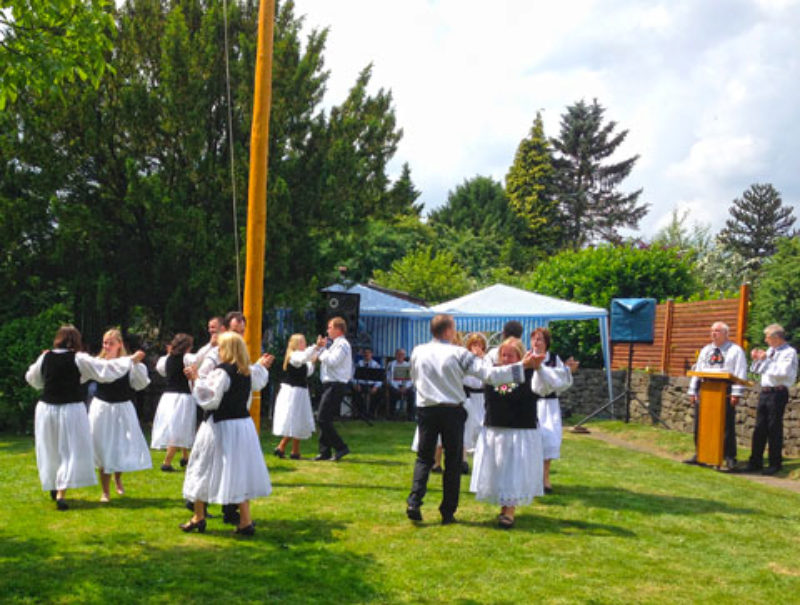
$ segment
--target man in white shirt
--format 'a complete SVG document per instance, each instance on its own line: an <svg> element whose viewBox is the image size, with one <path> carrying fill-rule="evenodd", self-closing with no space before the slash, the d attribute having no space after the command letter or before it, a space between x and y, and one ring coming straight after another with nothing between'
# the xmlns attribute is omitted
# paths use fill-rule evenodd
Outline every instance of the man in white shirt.
<svg viewBox="0 0 800 605"><path fill-rule="evenodd" d="M381 399L381 389L384 384L380 381L361 379L353 379L353 394L356 404L363 414L373 418L376 415L377 407ZM356 368L382 369L380 363L374 359L372 349L368 347L363 349L363 358L357 362Z"/></svg>
<svg viewBox="0 0 800 605"><path fill-rule="evenodd" d="M411 358L411 375L417 394L417 417L419 433L418 450L411 491L408 497L406 515L413 521L422 521L420 509L427 490L428 477L434 462L434 453L440 435L445 455L445 465L443 475L443 498L439 508L443 524L454 523L459 497L464 425L467 414L463 406L464 399L463 378L468 375L493 384L524 382L524 368L538 369L544 357L529 352L521 363L495 367L487 360L479 358L464 348L453 344L456 334L455 322L450 315L437 315L431 321L432 341L414 348ZM540 380L536 371L533 381L534 390ZM539 383L538 388L546 388Z"/></svg>
<svg viewBox="0 0 800 605"><path fill-rule="evenodd" d="M783 425L783 417L789 395L788 390L797 381L798 369L798 360L797 351L787 343L784 329L779 324L771 324L764 329L765 340L769 347L766 351L756 348L751 351L752 362L751 371L761 376L761 389L756 416L756 422L752 438L751 456L746 471L755 472L762 470L765 446L769 443L769 466L762 471L764 475L773 475L782 469Z"/></svg>
<svg viewBox="0 0 800 605"><path fill-rule="evenodd" d="M694 367L695 371L722 371L730 373L743 380L747 380L747 362L744 350L729 339L729 326L722 322L715 322L711 327L711 343L705 346L701 351ZM744 387L740 385L732 385L726 404L725 429L723 453L727 470L735 470L736 464L737 448L735 426L736 405L739 403L744 391ZM695 407L694 430L695 445L697 448L698 421L700 413L700 404L698 398L698 390L701 379L692 376L688 392L691 404ZM696 454L685 462L689 464L696 464L697 458Z"/></svg>
<svg viewBox="0 0 800 605"><path fill-rule="evenodd" d="M414 396L413 391L413 386L410 374L410 363L406 356L406 351L400 347L395 353L395 357L387 366L387 381L392 409L392 414L398 407L398 402L405 402L406 406L406 416L408 420L413 419L413 400Z"/></svg>
<svg viewBox="0 0 800 605"><path fill-rule="evenodd" d="M202 362L211 349L217 346L217 335L225 331L223 324L223 317L215 316L208 320L207 327L210 339L208 343L207 343L197 351L195 364L198 366L202 364Z"/></svg>
<svg viewBox="0 0 800 605"><path fill-rule="evenodd" d="M333 419L336 412L340 407L347 390L347 386L353 375L352 353L350 345L345 336L347 328L345 320L340 317L334 317L327 323L327 334L331 342L329 347L325 338L320 336L317 341L316 348L321 351L318 356L321 368L321 377L323 388L318 412L319 436L319 453L314 460L339 460L351 452L334 427ZM334 449L336 454L331 456Z"/></svg>

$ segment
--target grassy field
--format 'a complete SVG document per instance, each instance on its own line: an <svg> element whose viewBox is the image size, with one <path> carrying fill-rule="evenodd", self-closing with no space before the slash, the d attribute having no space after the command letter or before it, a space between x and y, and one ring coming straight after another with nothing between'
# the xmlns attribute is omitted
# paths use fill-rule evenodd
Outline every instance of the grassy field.
<svg viewBox="0 0 800 605"><path fill-rule="evenodd" d="M126 495L101 505L99 487L71 491L69 511L59 513L38 485L31 439L0 436L0 461L3 510L0 514L0 599L10 602L207 603L223 602L382 603L673 602L787 603L800 601L800 495L651 455L618 448L585 436L566 435L562 461L555 463L555 494L517 512L517 526L509 532L495 528L496 507L474 501L464 477L459 525L442 526L438 524L439 477L433 478L422 525L416 526L405 520L404 509L412 471L412 424L379 424L372 428L349 422L341 429L354 454L339 463L267 459L274 488L273 496L253 503L258 532L254 538L236 538L220 519L210 520L207 534L183 534L176 526L189 517L181 501L182 472L169 475L156 470L126 475ZM264 437L264 451L271 452L275 440ZM312 454L313 442L306 442L304 454ZM156 468L162 453L154 452Z"/></svg>

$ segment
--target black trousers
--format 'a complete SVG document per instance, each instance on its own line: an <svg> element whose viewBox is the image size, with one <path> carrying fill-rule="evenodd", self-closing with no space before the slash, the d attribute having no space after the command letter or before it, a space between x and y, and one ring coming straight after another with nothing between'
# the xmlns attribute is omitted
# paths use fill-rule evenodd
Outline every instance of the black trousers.
<svg viewBox="0 0 800 605"><path fill-rule="evenodd" d="M726 411L724 432L723 455L724 459L731 459L735 460L737 457L737 441L735 428L736 410L736 406L732 405L729 394L726 404ZM694 437L695 447L697 448L700 407L699 399L695 406L694 425Z"/></svg>
<svg viewBox="0 0 800 605"><path fill-rule="evenodd" d="M331 455L331 448L337 450L343 450L346 445L334 427L333 420L336 414L339 410L347 388L347 384L339 382L329 382L323 384L323 388L318 413L318 422L320 431L319 440L319 452L324 455Z"/></svg>
<svg viewBox="0 0 800 605"><path fill-rule="evenodd" d="M417 420L419 432L418 449L413 478L412 488L407 500L409 506L420 507L423 503L430 471L434 463L434 456L439 434L441 435L444 452L443 496L439 509L443 517L453 515L458 507L460 488L464 424L468 414L462 406L417 407Z"/></svg>
<svg viewBox="0 0 800 605"><path fill-rule="evenodd" d="M765 446L769 444L769 466L781 467L782 463L783 433L783 416L788 400L788 388L783 390L767 392L762 390L759 399L756 415L756 422L752 439L752 449L750 464L757 467L763 466L763 461Z"/></svg>

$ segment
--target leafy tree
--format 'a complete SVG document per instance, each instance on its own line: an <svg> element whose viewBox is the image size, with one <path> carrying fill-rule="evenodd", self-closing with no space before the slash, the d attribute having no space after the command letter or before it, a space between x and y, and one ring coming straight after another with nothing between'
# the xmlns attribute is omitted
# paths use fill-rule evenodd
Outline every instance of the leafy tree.
<svg viewBox="0 0 800 605"><path fill-rule="evenodd" d="M662 300L669 298L688 297L695 293L699 286L692 271L691 260L672 249L655 248L619 247L606 245L577 251L564 251L539 264L523 283L526 289L546 295L608 309L612 298L627 297L650 297ZM565 354L573 354L588 365L598 367L602 365L598 326L594 322L557 322L553 324L555 340Z"/></svg>
<svg viewBox="0 0 800 605"><path fill-rule="evenodd" d="M754 259L759 265L763 258L768 257L775 253L778 239L791 235L791 229L795 219L791 207L783 206L780 194L771 184L753 184L743 194L741 198L736 198L730 209L730 216L719 236L720 241L749 260Z"/></svg>
<svg viewBox="0 0 800 605"><path fill-rule="evenodd" d="M778 323L784 327L793 346L800 347L800 237L783 238L776 242L776 253L764 261L758 283L754 289L752 306L748 329L748 336L753 345L763 343L763 328L772 323Z"/></svg>
<svg viewBox="0 0 800 605"><path fill-rule="evenodd" d="M393 262L389 271L377 270L374 275L375 282L384 287L403 291L427 301L430 305L463 295L470 290L471 285L452 255L446 251L434 252L431 246L422 246L401 259Z"/></svg>
<svg viewBox="0 0 800 605"><path fill-rule="evenodd" d="M511 210L524 221L526 240L544 252L551 253L562 247L561 230L562 219L559 212L558 201L554 195L555 169L553 163L552 148L545 134L541 115L538 111L529 135L520 142L512 165L506 177L506 192Z"/></svg>
<svg viewBox="0 0 800 605"><path fill-rule="evenodd" d="M624 179L628 177L638 159L639 155L615 162L607 161L627 137L628 131L614 132L617 126L615 121L603 122L605 110L595 99L590 105L582 100L568 107L562 116L559 137L551 140L556 153L557 193L563 218L563 232L566 244L577 249L588 243L603 241L621 244L620 228L635 228L648 211L648 204L638 205L641 189L630 193L623 193L618 189Z"/></svg>
<svg viewBox="0 0 800 605"><path fill-rule="evenodd" d="M1 0L0 5L0 111L10 102L14 102L22 91L27 91L36 96L61 97L61 86L77 81L87 81L97 88L105 72L110 68L109 59L113 44L114 21L111 13L114 5L110 0Z"/></svg>
<svg viewBox="0 0 800 605"><path fill-rule="evenodd" d="M684 254L689 253L701 256L711 248L713 242L710 233L710 226L706 224L688 224L689 210L680 213L677 209L673 209L671 216L670 223L656 233L651 242L653 246L672 248Z"/></svg>

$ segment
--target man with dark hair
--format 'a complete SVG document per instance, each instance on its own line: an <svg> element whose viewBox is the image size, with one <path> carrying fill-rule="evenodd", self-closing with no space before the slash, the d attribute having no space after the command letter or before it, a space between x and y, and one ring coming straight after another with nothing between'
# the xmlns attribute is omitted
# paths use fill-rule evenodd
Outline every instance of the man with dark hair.
<svg viewBox="0 0 800 605"><path fill-rule="evenodd" d="M469 374L491 384L524 383L524 369L538 369L543 357L528 353L521 363L495 367L462 347L452 344L456 336L455 322L450 315L437 315L431 321L432 340L414 348L411 357L411 375L417 394L417 417L419 432L419 442L411 492L408 497L406 514L413 522L422 520L420 509L427 490L427 481L434 462L434 452L440 435L445 454L445 465L443 475L443 498L439 508L443 524L453 524L459 498L464 425L467 414L463 406L464 399L463 378Z"/></svg>
<svg viewBox="0 0 800 605"><path fill-rule="evenodd" d="M518 321L514 320L510 320L504 324L501 336L500 343L504 342L508 338L517 338L521 340L524 329L522 324ZM499 347L493 347L487 354L488 359L490 360L492 364L497 365L499 353Z"/></svg>
<svg viewBox="0 0 800 605"><path fill-rule="evenodd" d="M381 398L383 383L380 381L361 379L353 379L353 395L356 404L363 414L370 417L374 417L377 412L377 408ZM369 346L362 350L363 358L356 363L356 368L381 369L380 362L374 359L372 350Z"/></svg>
<svg viewBox="0 0 800 605"><path fill-rule="evenodd" d="M782 469L783 425L783 417L788 400L788 389L796 383L798 372L798 360L797 351L787 343L785 330L779 324L771 324L764 329L765 340L769 347L766 351L756 348L751 351L752 365L750 371L761 376L761 390L756 415L756 422L752 438L751 456L746 470L750 472L762 471L765 446L769 443L769 467L763 470L764 475L773 475Z"/></svg>
<svg viewBox="0 0 800 605"><path fill-rule="evenodd" d="M246 320L243 314L237 311L232 311L227 313L223 321L223 324L226 330L231 330L241 335L244 335L246 324Z"/></svg>
<svg viewBox="0 0 800 605"><path fill-rule="evenodd" d="M345 336L347 328L345 320L340 317L334 317L328 321L327 332L330 343L322 336L318 337L316 347L320 352L318 357L321 367L321 377L323 388L318 412L319 436L319 453L313 460L330 460L332 456L332 449L336 451L333 460L337 461L351 452L336 430L333 421L336 411L340 409L341 403L353 374L352 365L352 353L350 345Z"/></svg>

